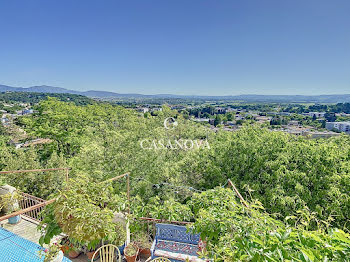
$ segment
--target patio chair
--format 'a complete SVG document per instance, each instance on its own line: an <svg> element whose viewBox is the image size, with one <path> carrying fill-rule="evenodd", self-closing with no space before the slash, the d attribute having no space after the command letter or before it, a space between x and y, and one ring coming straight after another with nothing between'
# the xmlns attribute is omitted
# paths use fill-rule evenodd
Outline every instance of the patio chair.
<svg viewBox="0 0 350 262"><path fill-rule="evenodd" d="M93 262L95 258L99 253L100 262L114 262L116 261L121 262L121 255L118 247L114 245L110 244L109 244L101 246L99 249L97 249L92 258L91 262Z"/></svg>
<svg viewBox="0 0 350 262"><path fill-rule="evenodd" d="M156 258L150 261L151 262L170 262L172 261L168 259L163 257L160 257Z"/></svg>

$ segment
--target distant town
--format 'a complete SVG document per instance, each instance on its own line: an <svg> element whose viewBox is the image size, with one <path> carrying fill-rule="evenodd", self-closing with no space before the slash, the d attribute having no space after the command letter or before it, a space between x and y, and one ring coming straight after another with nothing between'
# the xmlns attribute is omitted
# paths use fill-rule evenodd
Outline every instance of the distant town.
<svg viewBox="0 0 350 262"><path fill-rule="evenodd" d="M266 103L256 104L236 103L223 105L211 104L206 104L194 106L190 105L169 105L171 109L176 110L186 118L203 124L215 130L222 129L228 131L234 131L247 124L255 124L257 123L274 131L281 131L300 136L308 136L315 138L337 136L341 133L350 134L350 103L342 103L330 105L312 104L307 105L297 104L270 104ZM158 106L145 104L134 108L139 112L145 114L157 114L162 108ZM322 109L317 111L314 109Z"/></svg>
<svg viewBox="0 0 350 262"><path fill-rule="evenodd" d="M325 104L309 103L305 104L291 103L258 103L210 101L201 101L191 100L180 101L177 99L157 100L153 100L151 104L149 100L132 102L128 99L124 101L119 99L115 101L108 98L107 103L117 104L136 111L140 114L147 115L157 115L166 106L176 111L185 118L205 126L215 131L221 130L226 131L233 132L245 125L258 124L273 131L285 132L297 136L305 136L311 138L326 138L343 134L350 135L350 103ZM36 113L35 108L36 104L40 101L53 96L60 100L82 104L88 104L99 102L104 99L94 99L85 97L81 95L67 94L54 94L9 92L0 93L0 105L1 127L11 134L12 140L10 141L17 149L39 144L50 143L50 139L33 137L29 137L24 130L21 129L21 117L28 117Z"/></svg>

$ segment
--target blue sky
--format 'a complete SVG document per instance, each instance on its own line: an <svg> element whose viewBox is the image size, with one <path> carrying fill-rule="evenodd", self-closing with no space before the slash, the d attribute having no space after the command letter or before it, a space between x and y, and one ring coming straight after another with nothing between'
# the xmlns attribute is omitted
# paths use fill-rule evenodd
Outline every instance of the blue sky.
<svg viewBox="0 0 350 262"><path fill-rule="evenodd" d="M145 0L141 1L91 0L6 0L0 2L0 84L15 86L50 85L79 90L105 90L123 93L137 93L152 94L161 93L210 95L263 94L331 94L350 93L350 1L346 0L198 0Z"/></svg>

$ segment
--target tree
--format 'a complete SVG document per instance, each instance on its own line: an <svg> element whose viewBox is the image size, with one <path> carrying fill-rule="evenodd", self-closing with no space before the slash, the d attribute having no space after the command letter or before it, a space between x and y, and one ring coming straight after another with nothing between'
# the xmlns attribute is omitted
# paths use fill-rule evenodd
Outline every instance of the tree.
<svg viewBox="0 0 350 262"><path fill-rule="evenodd" d="M328 123L329 122L335 122L337 118L335 114L336 113L328 112L325 114L325 117Z"/></svg>
<svg viewBox="0 0 350 262"><path fill-rule="evenodd" d="M309 223L313 221L313 217L308 210L300 210L300 215L294 218L297 220L292 227L272 218L268 213L264 212L263 206L257 201L250 202L248 207L244 207L236 199L233 191L229 189L220 188L222 187L195 194L190 201L189 204L193 211L196 218L194 224L189 228L200 234L202 239L206 239L208 252L203 255L211 255L214 261L314 261L346 261L350 254L350 235L339 229L331 229L327 231L321 226L315 231L308 230Z"/></svg>
<svg viewBox="0 0 350 262"><path fill-rule="evenodd" d="M233 113L229 112L231 113L227 113L226 115L227 121L233 121L234 120L234 116Z"/></svg>
<svg viewBox="0 0 350 262"><path fill-rule="evenodd" d="M51 144L18 151L6 144L7 135L1 144L0 167L5 170L14 169L68 166L72 168L70 174L72 178L80 174L87 174L93 181L98 182L127 172L131 173L131 193L140 196L146 205L152 197L159 196L162 201L173 199L183 202L194 191L183 189L191 187L204 190L225 184L228 178L235 182L242 194L258 198L269 212L279 214L278 218L282 219L306 205L312 212L316 212L319 220L327 221L331 217L339 227L347 227L346 221L350 216L349 195L350 153L350 144L349 137L343 136L326 140L313 140L272 131L258 125L244 126L235 132L213 131L207 127L186 119L181 114L166 107L156 116L148 115L144 117L133 110L106 103L81 106L48 98L37 106L38 113L23 120L23 127L30 136L48 138L54 140ZM49 176L31 174L27 176L6 176L9 181L24 191L45 198L59 187L58 181ZM165 147L160 150L143 150L140 145L140 140L179 139L206 139L211 147L204 150L169 150ZM166 117L175 117L179 125L173 129L165 129L163 124ZM112 185L117 192L125 187L125 180ZM216 126L223 120L218 114L215 118ZM154 186L168 183L168 186ZM282 120L277 116L274 121ZM179 186L181 190L175 187L169 185Z"/></svg>
<svg viewBox="0 0 350 262"><path fill-rule="evenodd" d="M216 115L214 121L214 125L215 127L219 125L220 123L221 125L222 119L221 121L221 116L220 115Z"/></svg>
<svg viewBox="0 0 350 262"><path fill-rule="evenodd" d="M273 117L270 122L270 125L281 125L282 123L281 118L279 117Z"/></svg>

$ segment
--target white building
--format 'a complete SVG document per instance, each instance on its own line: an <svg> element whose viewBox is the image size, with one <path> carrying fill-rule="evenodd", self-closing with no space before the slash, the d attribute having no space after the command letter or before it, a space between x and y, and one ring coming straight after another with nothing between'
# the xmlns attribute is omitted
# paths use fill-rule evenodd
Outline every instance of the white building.
<svg viewBox="0 0 350 262"><path fill-rule="evenodd" d="M24 109L16 112L18 116L19 115L24 115L33 114L34 113L33 109Z"/></svg>
<svg viewBox="0 0 350 262"><path fill-rule="evenodd" d="M8 119L6 117L2 117L4 118L1 118L1 123L4 124L8 122Z"/></svg>
<svg viewBox="0 0 350 262"><path fill-rule="evenodd" d="M221 107L216 107L215 109L215 113L216 112L220 114L222 114L226 113L226 109Z"/></svg>
<svg viewBox="0 0 350 262"><path fill-rule="evenodd" d="M257 119L255 120L261 123L270 122L272 118L271 117L263 116L258 116L254 119Z"/></svg>
<svg viewBox="0 0 350 262"><path fill-rule="evenodd" d="M291 126L298 126L299 125L299 121L293 120L292 120L288 122L288 125Z"/></svg>
<svg viewBox="0 0 350 262"><path fill-rule="evenodd" d="M137 108L136 110L139 112L144 113L149 112L149 108L145 107L141 108Z"/></svg>
<svg viewBox="0 0 350 262"><path fill-rule="evenodd" d="M2 125L7 126L9 124L9 120L6 115L5 113L1 118L1 124L4 124Z"/></svg>
<svg viewBox="0 0 350 262"><path fill-rule="evenodd" d="M307 115L311 117L315 117L314 116L317 118L322 118L324 117L326 113L324 112L308 112L310 113L305 113L305 115Z"/></svg>
<svg viewBox="0 0 350 262"><path fill-rule="evenodd" d="M245 118L244 117L240 115L236 115L235 118L235 120L244 120Z"/></svg>
<svg viewBox="0 0 350 262"><path fill-rule="evenodd" d="M318 132L320 131L311 131L309 132L304 132L303 136L308 136L312 138L328 138L330 137L342 135L339 133L338 133L330 131Z"/></svg>
<svg viewBox="0 0 350 262"><path fill-rule="evenodd" d="M288 112L287 112L278 112L277 115L286 116L288 116L292 114Z"/></svg>
<svg viewBox="0 0 350 262"><path fill-rule="evenodd" d="M209 119L207 118L193 118L193 121L200 122L209 122Z"/></svg>
<svg viewBox="0 0 350 262"><path fill-rule="evenodd" d="M162 111L162 108L160 107L155 107L157 108L153 108L152 107L151 112L159 111Z"/></svg>
<svg viewBox="0 0 350 262"><path fill-rule="evenodd" d="M342 132L350 133L350 122L327 122L326 125L326 129L330 130L334 130L334 129L339 131Z"/></svg>

